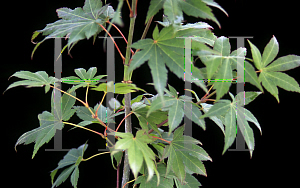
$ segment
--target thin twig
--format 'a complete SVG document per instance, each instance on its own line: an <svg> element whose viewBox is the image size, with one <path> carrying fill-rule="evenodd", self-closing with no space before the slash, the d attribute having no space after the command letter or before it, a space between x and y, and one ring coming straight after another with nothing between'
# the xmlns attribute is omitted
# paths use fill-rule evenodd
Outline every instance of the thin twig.
<svg viewBox="0 0 300 188"><path fill-rule="evenodd" d="M124 62L125 59L117 45L110 33L100 24L98 22L97 24L102 27L103 31L104 29L110 37L114 43L120 55Z"/></svg>
<svg viewBox="0 0 300 188"><path fill-rule="evenodd" d="M71 123L67 122L62 122L65 124L67 124L77 127L90 131L99 135L103 138L105 138L103 134L93 130L89 129L85 127L81 126Z"/></svg>
<svg viewBox="0 0 300 188"><path fill-rule="evenodd" d="M111 153L109 152L101 152L103 153L99 153L92 156L86 159L82 159L82 161L86 161L91 159L92 158L97 156L100 155L108 153Z"/></svg>
<svg viewBox="0 0 300 188"><path fill-rule="evenodd" d="M125 116L119 124L116 130L116 132L117 132L119 128L122 123L127 117L133 113L134 112L131 112Z"/></svg>
<svg viewBox="0 0 300 188"><path fill-rule="evenodd" d="M117 30L121 35L125 41L127 45L127 43L128 43L125 37L122 32L121 32L117 26L112 23L108 21L105 21L110 24L116 29L117 29ZM131 52L133 56L134 54L134 52L131 48Z"/></svg>
<svg viewBox="0 0 300 188"><path fill-rule="evenodd" d="M168 119L165 120L159 124L158 123L157 128L161 127L163 125L168 122ZM152 129L148 131L148 134L152 133L154 130Z"/></svg>
<svg viewBox="0 0 300 188"><path fill-rule="evenodd" d="M72 95L62 90L51 85L49 86L60 91L64 93L77 100L83 104L85 107L86 105L86 103L85 103L81 100L76 97L75 97Z"/></svg>

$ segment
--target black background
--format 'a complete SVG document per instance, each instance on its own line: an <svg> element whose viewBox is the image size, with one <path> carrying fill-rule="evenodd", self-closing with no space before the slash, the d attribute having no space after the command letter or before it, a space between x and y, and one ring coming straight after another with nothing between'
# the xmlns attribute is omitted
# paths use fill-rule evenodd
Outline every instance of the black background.
<svg viewBox="0 0 300 188"><path fill-rule="evenodd" d="M207 119L207 130L204 131L194 124L193 129L193 136L203 142L203 147L212 158L213 162L205 162L208 177L196 176L204 187L215 187L219 186L242 187L284 185L291 185L295 180L296 157L297 143L296 129L299 125L298 119L299 93L289 92L279 88L279 94L280 104L268 91L261 95L253 102L246 106L257 118L262 128L263 135L260 136L258 129L250 123L255 135L255 149L251 160L248 152L239 152L227 151L222 157L223 142L223 136L219 128ZM2 108L1 117L4 134L2 141L2 163L4 175L1 183L10 187L51 187L50 176L50 171L57 167L57 163L67 152L45 152L45 149L53 148L53 140L41 147L35 157L31 159L34 144L17 146L18 153L14 152L14 144L22 134L39 126L37 115L45 111L50 111L50 98L51 92L44 94L44 88L31 88L17 87L7 91L1 98ZM2 92L12 83L20 79L12 77L8 82L9 76L18 71L23 70L34 72L43 70L53 77L54 44L53 40L46 41L39 47L31 61L30 56L34 46L30 41L32 33L36 30L43 29L47 23L51 23L57 20L56 9L63 7L75 8L83 6L84 0L64 0L62 1L23 1L7 5L14 12L6 12L4 24L3 44L5 50L2 55L1 72L1 88ZM211 8L222 26L221 30L215 23L208 20L204 20L214 27L214 33L218 36L253 36L251 42L257 46L261 52L274 34L279 43L279 57L291 54L300 55L299 46L300 40L298 34L298 13L297 5L292 1L276 2L272 1L216 0L227 11L229 17L216 8ZM98 39L93 47L91 39L80 41L71 51L73 58L64 53L63 57L62 77L74 75L74 68L83 68L98 67L98 74L105 74L106 56L102 49L102 40ZM78 187L115 187L116 177L116 171L112 168L109 155L103 155L86 162L81 163ZM104 148L104 142L98 136L83 130L75 130L67 132L70 126L66 125L63 131L63 148L76 148L88 140L89 147L85 154L85 158L97 153L97 149ZM137 86L145 89L150 93L155 93L153 87L145 84L152 81L148 66L144 63L133 75L132 79ZM140 1L138 3L138 13L133 41L139 40L144 29L144 23L149 1ZM183 82L169 72L168 82L183 95ZM116 82L122 81L123 65L120 57L116 50ZM122 14L125 26L121 29L127 39L129 23L127 6L125 1ZM89 98L90 105L94 106L100 99L98 93L91 92ZM288 70L285 72L300 82L299 69ZM118 39L117 43L125 55L125 41ZM246 83L245 91L259 91L253 86ZM154 21L162 21L162 10L154 17ZM232 50L236 50L236 39L230 39ZM200 19L190 18L185 15L185 19L191 22L201 21ZM71 187L70 180L68 179L60 187ZM250 48L245 40L245 46L248 50L247 57L251 58ZM153 22L148 33L147 37L151 37L154 26ZM92 129L103 131L103 128L91 125ZM113 28L110 33L114 36L120 36ZM85 93L78 91L78 96L82 99ZM115 9L118 1L111 1ZM74 118L72 122L79 123L78 119ZM234 84L230 91L235 92ZM205 94L200 89L199 95ZM69 87L63 85L64 91ZM42 40L41 36L37 40Z"/></svg>

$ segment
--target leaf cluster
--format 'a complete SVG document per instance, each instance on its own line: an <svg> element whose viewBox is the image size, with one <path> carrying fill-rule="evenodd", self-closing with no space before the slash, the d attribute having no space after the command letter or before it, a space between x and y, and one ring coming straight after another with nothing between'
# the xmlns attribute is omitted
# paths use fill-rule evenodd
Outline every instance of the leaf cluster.
<svg viewBox="0 0 300 188"><path fill-rule="evenodd" d="M254 115L244 107L264 92L263 87L276 98L279 104L278 86L288 91L300 92L299 86L296 80L283 72L300 66L300 57L295 55L289 55L275 59L279 50L279 45L274 35L265 47L262 56L258 48L249 41L252 58L246 58L247 52L246 48L239 48L231 52L231 46L228 38L223 36L217 38L212 31L213 27L204 22L200 22L183 24L184 14L213 21L220 27L220 24L213 14L210 7L218 8L228 16L225 10L213 0L151 0L145 22L148 26L159 10L163 9L164 16L162 21L158 21L152 33L152 38L143 38L133 43L130 48L136 49L130 58L128 67L124 67L124 75L129 75L146 62L150 68L156 95L148 93L128 80L119 83L109 82L103 82L102 78L107 75L96 75L97 67L92 67L87 71L82 68L74 69L76 76L65 77L60 80L50 76L44 71L34 73L27 71L18 71L11 76L17 77L25 80L12 83L5 91L17 86L36 87L45 86L45 94L53 87L51 99L51 112L45 111L38 115L40 126L21 135L15 145L35 143L32 158L36 155L38 149L54 137L56 130L62 130L66 124L93 132L110 141L106 136L106 130L117 139L116 143L109 147L112 165L115 169L114 158L120 166L124 150L128 150L129 165L136 179L134 184L140 187L197 187L202 185L192 174L207 175L203 161L213 161L203 148L199 146L201 142L189 136L184 135L184 130L186 125L182 125L183 117L187 118L205 130L206 126L205 120L209 118L220 128L224 136L224 146L222 154L232 145L236 137L237 127L241 130L244 139L250 152L251 158L255 145L253 131L248 122L252 123L262 132L260 125ZM120 0L116 11L108 4L103 5L102 0L85 0L84 6L73 9L63 7L57 10L57 14L60 19L53 23L47 24L44 29L35 31L32 37L32 41L41 33L46 37L34 47L32 55L43 41L55 37L68 37L68 43L64 48L68 47L69 51L79 40L94 38L104 29L107 35L113 23L123 25L120 13L124 2ZM72 186L76 188L79 175L79 164L84 161L83 156L88 144L84 144L76 149L71 149L58 164L58 167L51 172L52 187L58 186L70 176ZM109 102L109 106L105 107L102 103L108 92L121 95L133 92L145 92L131 100L131 112L126 115L115 130L109 129L109 123L116 123L113 117L124 114L125 102L112 98ZM204 96L200 99L195 91L189 90L196 98L183 95L179 96L175 88L168 84L168 69L184 81L193 83L205 92ZM129 115L136 115L139 124L133 126L137 129L136 134L118 132L118 129ZM240 83L247 82L257 87L260 91L251 91L241 92L234 95L229 91L232 84L236 82ZM88 91L99 92L103 95L100 103L95 104L93 108L88 104ZM55 82L61 82L72 85L66 92L55 87ZM103 134L86 127L93 123L103 126ZM76 97L76 91L80 88L84 88L86 93L85 100L81 100ZM81 121L77 124L68 122L75 113ZM185 75L187 63L191 64L192 75ZM192 60L186 59L186 52L192 51ZM63 97L55 97L55 92L63 92ZM55 180L56 174L61 168L65 168ZM221 99L228 93L231 100ZM202 67L195 66L198 59L201 63ZM76 100L81 102L84 106L75 105ZM215 99L210 98L216 93ZM211 105L208 101L215 101Z"/></svg>

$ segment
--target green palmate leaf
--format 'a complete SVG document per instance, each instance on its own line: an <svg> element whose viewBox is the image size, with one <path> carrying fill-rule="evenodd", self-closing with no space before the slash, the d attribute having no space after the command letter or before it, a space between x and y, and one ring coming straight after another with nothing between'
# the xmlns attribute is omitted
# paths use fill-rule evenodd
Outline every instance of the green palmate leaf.
<svg viewBox="0 0 300 188"><path fill-rule="evenodd" d="M119 139L116 143L114 147L115 150L110 154L113 155L119 150L124 150L128 149L129 164L132 171L136 179L138 174L138 173L142 166L144 160L146 164L148 169L148 176L147 181L148 181L153 177L154 173L154 171L157 171L154 163L155 161L155 155L151 149L149 148L147 144L153 142L154 140L150 137L146 135L145 135L143 130L138 130L135 137L130 133L121 134L117 132L114 135L119 136L123 139ZM157 176L158 180L158 185L159 183L159 176Z"/></svg>
<svg viewBox="0 0 300 188"><path fill-rule="evenodd" d="M288 91L300 92L300 88L297 82L291 77L286 74L279 72L275 71L284 71L292 69L296 67L300 66L300 57L295 55L290 55L279 58L277 60L273 61L278 53L279 48L278 43L274 35L266 46L264 50L262 59L259 51L254 45L249 42L252 50L252 54L254 61L255 65L260 71L259 79L259 83L262 82L262 84L266 89L269 92L276 98L279 104L278 90L277 87L278 86ZM253 72L248 74L249 82L257 86L261 85L257 83L256 76L251 68L249 69ZM259 87L261 91L263 90ZM247 72L246 75L247 77Z"/></svg>
<svg viewBox="0 0 300 188"><path fill-rule="evenodd" d="M173 172L176 176L182 185L184 181L186 176L186 171L199 174L206 176L206 171L204 166L201 160L206 160L210 158L203 149L196 145L200 143L200 142L193 138L188 136L183 136L182 133L183 135L184 126L182 126L177 129L174 133L174 137L169 147L166 147L165 149L169 156L167 166L167 173L172 169ZM201 155L199 158L199 154Z"/></svg>
<svg viewBox="0 0 300 188"><path fill-rule="evenodd" d="M233 106L232 104L228 112L226 113L225 118L225 143L224 148L222 154L224 154L227 149L232 145L236 137L236 112L234 104Z"/></svg>
<svg viewBox="0 0 300 188"><path fill-rule="evenodd" d="M102 3L101 0L85 0L85 4L84 4L83 8L75 8L74 10L67 8L60 8L56 10L58 17L62 19L48 25L42 30L38 30L37 32L41 32L46 35L45 39L38 43L38 45L44 41L50 38L57 37L63 37L67 35L69 36L68 43L69 48L80 40L85 39L89 39L89 38L98 34L104 29L99 25L103 25L105 28L105 22L110 19L114 17L114 12L111 6L106 5L102 7ZM35 47L32 56L36 49Z"/></svg>
<svg viewBox="0 0 300 188"><path fill-rule="evenodd" d="M40 123L40 127L37 128L27 132L22 135L17 141L15 145L15 147L20 144L25 143L23 144L28 144L34 142L35 142L34 150L33 153L32 158L34 157L38 150L44 143L48 143L52 138L55 134L57 129L60 130L63 128L63 124L60 119L56 119L54 115L46 111L42 112L44 113L38 115L38 118Z"/></svg>
<svg viewBox="0 0 300 188"><path fill-rule="evenodd" d="M160 96L162 96L166 86L167 78L167 70L165 64L167 65L170 70L180 78L184 79L184 69L185 71L184 62L184 39L180 38L176 38L171 34L175 32L174 27L170 26L169 27L163 28L159 34L157 40L148 39L144 39L132 44L132 47L138 49L143 49L136 53L133 57L130 65L127 71L132 71L137 68L141 65L146 61L148 61L148 64L151 70L154 86ZM192 65L193 75L192 73L191 80L186 81L198 80L202 80L203 77L198 69ZM199 86L205 91L208 90L202 82L194 82Z"/></svg>
<svg viewBox="0 0 300 188"><path fill-rule="evenodd" d="M18 140L16 144L16 146L23 143L25 144L29 144L30 143L35 142L34 150L33 153L32 158L33 158L38 150L44 143L48 143L52 138L55 134L57 129L60 130L64 127L62 121L65 121L69 120L71 116L75 113L76 109L71 109L75 103L75 99L66 94L63 95L60 100L58 106L54 106L54 89L52 93L51 108L51 113L45 111L41 114L37 115L40 122L40 127L37 128L23 134ZM70 95L76 96L75 92L73 91Z"/></svg>
<svg viewBox="0 0 300 188"><path fill-rule="evenodd" d="M255 66L259 71L263 66L262 65L261 57L261 54L257 47L248 40L249 45L250 43L251 51L252 55Z"/></svg>
<svg viewBox="0 0 300 188"><path fill-rule="evenodd" d="M146 91L140 88L136 87L136 85L135 84L121 83L115 83L115 85L113 81L111 81L107 83L103 83L97 86L90 86L96 88L92 88L92 90L108 92L112 92L118 94L124 94L132 92L136 92L138 90L142 91L146 93Z"/></svg>
<svg viewBox="0 0 300 188"><path fill-rule="evenodd" d="M266 66L274 60L278 53L279 49L279 45L274 35L273 34L273 38L270 41L266 46L262 55L262 67L265 67Z"/></svg>
<svg viewBox="0 0 300 188"><path fill-rule="evenodd" d="M229 100L220 100L210 108L209 111L200 117L201 118L212 116L217 116L226 114L229 109L230 109L231 103Z"/></svg>
<svg viewBox="0 0 300 188"><path fill-rule="evenodd" d="M97 69L96 67L91 67L86 73L86 70L82 68L75 69L74 71L78 77L75 76L71 76L62 78L62 82L68 84L77 85L70 90L71 92L81 87L92 86L94 86L99 83L99 82L102 78L106 76L107 75L101 75L95 76Z"/></svg>
<svg viewBox="0 0 300 188"><path fill-rule="evenodd" d="M71 183L74 188L77 188L77 184L79 176L79 165L83 158L83 155L88 146L89 145L86 144L82 145L76 149L74 148L70 150L58 164L58 167L52 171L51 172L50 177L51 175L52 187L53 188L58 186L67 179L70 175L72 173L71 178L70 176ZM54 178L58 170L63 168L67 166L70 166L67 168L65 168L65 170L61 172L59 176L57 177L55 182L53 183Z"/></svg>
<svg viewBox="0 0 300 188"><path fill-rule="evenodd" d="M49 78L48 74L44 71L39 71L35 73L31 73L30 71L19 71L10 76L9 78L14 76L22 79L26 79L27 80L19 81L15 82L10 85L4 92L9 89L14 87L21 86L26 86L27 88L34 87L39 87L46 86L45 89L45 93L47 93L48 92L50 88L50 84L54 85L52 84L56 83L54 82L59 80L54 77L50 76Z"/></svg>

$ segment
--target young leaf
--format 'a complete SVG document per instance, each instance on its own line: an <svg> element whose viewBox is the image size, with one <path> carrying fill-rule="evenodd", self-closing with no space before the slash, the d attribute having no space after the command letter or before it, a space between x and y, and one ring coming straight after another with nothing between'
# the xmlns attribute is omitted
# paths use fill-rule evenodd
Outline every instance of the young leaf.
<svg viewBox="0 0 300 188"><path fill-rule="evenodd" d="M74 87L69 91L71 92L81 87L92 86L93 86L99 83L99 79L100 80L107 75L101 75L95 76L97 69L96 67L91 67L86 73L86 70L82 68L75 69L74 72L80 77L72 76L62 78L62 81L63 83L76 85L78 85Z"/></svg>
<svg viewBox="0 0 300 188"><path fill-rule="evenodd" d="M32 87L41 87L45 85L45 93L47 93L48 92L50 88L49 85L52 84L52 86L55 82L59 80L51 76L49 77L47 73L43 71L39 71L35 73L31 73L30 71L19 71L10 76L9 78L14 76L20 78L25 79L27 80L19 81L15 82L10 85L3 93L7 90L14 87L21 86L27 86L27 88Z"/></svg>
<svg viewBox="0 0 300 188"><path fill-rule="evenodd" d="M146 93L146 91L140 88L136 87L136 85L135 84L121 83L115 83L114 85L113 81L111 81L107 83L103 83L97 86L90 86L96 88L92 88L92 90L108 92L112 92L118 94L124 94L132 92L136 92L138 90L142 91Z"/></svg>
<svg viewBox="0 0 300 188"><path fill-rule="evenodd" d="M79 167L78 167L83 157L83 155L88 146L88 144L83 144L85 145L82 145L76 149L74 148L69 151L64 157L63 159L59 161L58 166L58 167L51 172L51 174L52 188L59 186L59 185L67 179L70 175L72 173L71 177L70 177L73 187L76 188L79 176ZM53 182L54 177L58 170L68 166L68 165L72 165L71 166L67 168L59 175L54 183Z"/></svg>
<svg viewBox="0 0 300 188"><path fill-rule="evenodd" d="M153 142L152 138L148 137L150 136L145 135L143 130L139 130L136 134L136 135L135 139L132 134L126 133L129 134L124 137L119 133L115 133L116 136L120 136L123 139L119 139L116 143L114 147L115 151L112 152L111 155L115 154L117 150L124 150L128 149L129 164L132 171L136 179L140 169L144 160L146 164L148 169L148 176L147 181L151 179L153 177L154 173L154 168L156 168L154 163L155 159L155 155L153 151L147 146L148 143Z"/></svg>

